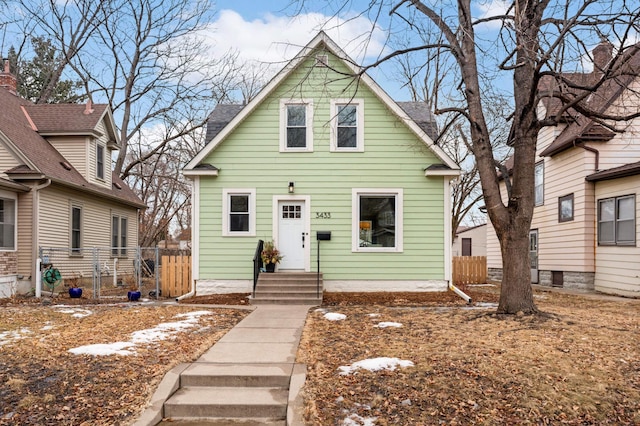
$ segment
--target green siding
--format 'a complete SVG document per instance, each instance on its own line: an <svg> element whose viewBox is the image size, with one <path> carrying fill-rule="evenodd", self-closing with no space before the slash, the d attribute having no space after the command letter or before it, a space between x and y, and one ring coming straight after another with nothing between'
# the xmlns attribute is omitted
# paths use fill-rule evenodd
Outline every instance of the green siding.
<svg viewBox="0 0 640 426"><path fill-rule="evenodd" d="M258 239L272 240L272 222L273 194L286 195L288 181L295 181L295 194L311 196L311 266L315 270L316 249L315 232L319 230L332 230L332 240L321 244L322 270L327 280L444 280L444 209L443 178L425 178L424 168L439 161L415 135L363 84L353 93L354 83L326 68L312 67L312 61L306 61L296 70L203 161L220 168L219 177L201 176L199 279L250 279L252 272L251 262ZM402 253L352 253L352 188L404 188L404 249ZM352 96L364 99L365 152L329 152L330 99L347 98ZM301 153L279 153L279 111L281 99L297 98L314 99L314 151ZM256 224L256 237L222 237L222 188L256 188L257 219ZM331 219L315 219L316 212L331 212ZM338 59L330 58L332 66L338 66Z"/></svg>

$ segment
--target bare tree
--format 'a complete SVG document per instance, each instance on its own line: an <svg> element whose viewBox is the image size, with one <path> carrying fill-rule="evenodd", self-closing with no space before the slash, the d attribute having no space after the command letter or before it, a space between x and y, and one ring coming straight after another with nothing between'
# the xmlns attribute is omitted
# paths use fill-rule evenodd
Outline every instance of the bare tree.
<svg viewBox="0 0 640 426"><path fill-rule="evenodd" d="M434 104L436 113L446 113L464 119L469 129L470 143L480 176L486 208L500 243L503 261L503 275L498 313L537 312L530 283L528 235L534 208L534 171L537 136L542 127L557 125L566 113L594 119L609 129L618 130L614 123L640 116L639 104L619 115L607 114L601 104L590 102L589 95L604 85L631 73L637 73L629 63L639 51L632 38L638 33L640 6L635 2L607 0L566 1L562 0L513 0L502 14L474 18L471 0L459 0L455 2L428 2L417 0L400 0L391 2L372 2L368 7L379 15L383 7L393 17L392 24L396 33L402 24L410 33L433 36L426 40L415 36L409 46L401 46L361 69L363 72L399 56L438 52L437 56L446 55L454 70L440 83ZM501 176L497 168L493 141L487 118L488 106L486 97L501 75L512 80L509 143L513 148L513 168L506 203L502 199L500 189ZM590 49L604 34L619 47L614 58L586 80L567 78L567 68L578 64L581 57L592 58ZM560 105L555 114L543 117L537 115L537 105L544 96L554 99ZM496 33L485 40L476 33L483 30L486 38L488 25L496 25ZM337 2L344 7L346 2Z"/></svg>

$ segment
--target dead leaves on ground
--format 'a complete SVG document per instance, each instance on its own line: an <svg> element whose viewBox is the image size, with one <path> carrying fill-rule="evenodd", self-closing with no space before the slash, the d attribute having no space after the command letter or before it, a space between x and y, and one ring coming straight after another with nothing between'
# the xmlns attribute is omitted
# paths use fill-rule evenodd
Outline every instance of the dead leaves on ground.
<svg viewBox="0 0 640 426"><path fill-rule="evenodd" d="M179 306L145 306L134 304L77 306L73 308L24 304L0 307L0 384L0 424L67 425L106 425L129 424L142 412L159 382L167 371L179 363L193 361L249 312L232 309L212 309L213 315L200 316L199 326L176 334L168 339L135 346L135 354L128 356L96 356L71 354L67 350L84 345L130 341L133 331L152 328L159 324L178 320L175 315L201 309Z"/></svg>
<svg viewBox="0 0 640 426"><path fill-rule="evenodd" d="M640 302L607 302L560 294L541 293L536 295L538 306L545 315L516 317L494 315L495 307L484 310L465 310L463 301L455 308L438 308L426 301L419 307L376 301L374 295L360 294L362 300L370 299L368 304L355 306L350 303L334 303L326 309L347 315L344 321L328 322L320 311L309 316L297 360L308 365L308 374L305 386L306 418L313 425L340 424L349 417L352 424L364 424L365 419L373 419L375 425L483 424L487 425L526 424L640 424ZM374 357L396 357L414 362L416 366L392 371L374 372L360 371L344 377L338 374L338 367ZM399 322L403 327L378 328L374 326L381 321Z"/></svg>

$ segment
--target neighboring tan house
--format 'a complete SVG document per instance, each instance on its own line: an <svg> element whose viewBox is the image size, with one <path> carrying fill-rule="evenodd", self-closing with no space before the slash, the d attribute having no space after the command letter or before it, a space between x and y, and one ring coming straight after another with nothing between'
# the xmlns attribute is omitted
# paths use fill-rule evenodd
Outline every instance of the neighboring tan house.
<svg viewBox="0 0 640 426"><path fill-rule="evenodd" d="M107 105L77 104L48 104L36 105L16 95L16 78L10 72L7 60L0 78L0 216L0 297L27 291L35 286L36 264L40 247L66 247L70 258L83 256L84 247L111 247L118 248L137 245L138 213L145 206L128 186L111 172L112 151L119 149L118 136L111 112ZM119 251L113 256L128 257Z"/></svg>
<svg viewBox="0 0 640 426"><path fill-rule="evenodd" d="M259 240L273 240L284 256L278 271L317 271L318 247L325 289L329 291L446 290L451 273L450 180L459 174L459 168L435 143L435 122L426 105L421 103L395 103L366 73L356 80L347 76L358 72L352 60L324 33L319 33L248 105L219 105L212 113L208 123L209 143L184 169L184 174L192 179L193 272L197 293L250 291L252 283L254 254ZM331 231L331 240L317 242L317 231Z"/></svg>
<svg viewBox="0 0 640 426"><path fill-rule="evenodd" d="M459 227L454 238L452 248L452 256L486 256L487 223L479 225L467 227L465 226Z"/></svg>
<svg viewBox="0 0 640 426"><path fill-rule="evenodd" d="M546 127L539 133L537 147L537 163L535 169L535 206L530 234L532 282L544 285L591 289L603 292L628 296L640 296L640 257L638 220L640 196L640 118L612 125L625 131L619 134L571 109L564 116L566 121L556 127ZM588 97L592 109L611 114L638 111L640 82L636 75L640 67L640 53L634 53L628 66L635 75L623 75L602 85ZM599 78L598 72L611 60L612 46L603 42L594 49L595 72L582 74L565 74L566 80L587 84ZM489 223L487 245L489 274L492 279L500 279L502 266L499 245L493 229ZM560 110L557 99L543 95L554 90L554 82L548 78L540 83L541 101L538 106L539 115L548 116ZM509 160L506 168L513 169L513 163Z"/></svg>

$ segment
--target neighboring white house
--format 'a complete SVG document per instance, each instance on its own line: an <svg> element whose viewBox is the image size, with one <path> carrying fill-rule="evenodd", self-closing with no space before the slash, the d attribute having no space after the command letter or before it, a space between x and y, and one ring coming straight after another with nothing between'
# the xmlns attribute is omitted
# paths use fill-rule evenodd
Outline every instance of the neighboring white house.
<svg viewBox="0 0 640 426"><path fill-rule="evenodd" d="M487 223L468 227L459 227L454 238L452 246L452 256L486 256L487 228Z"/></svg>

